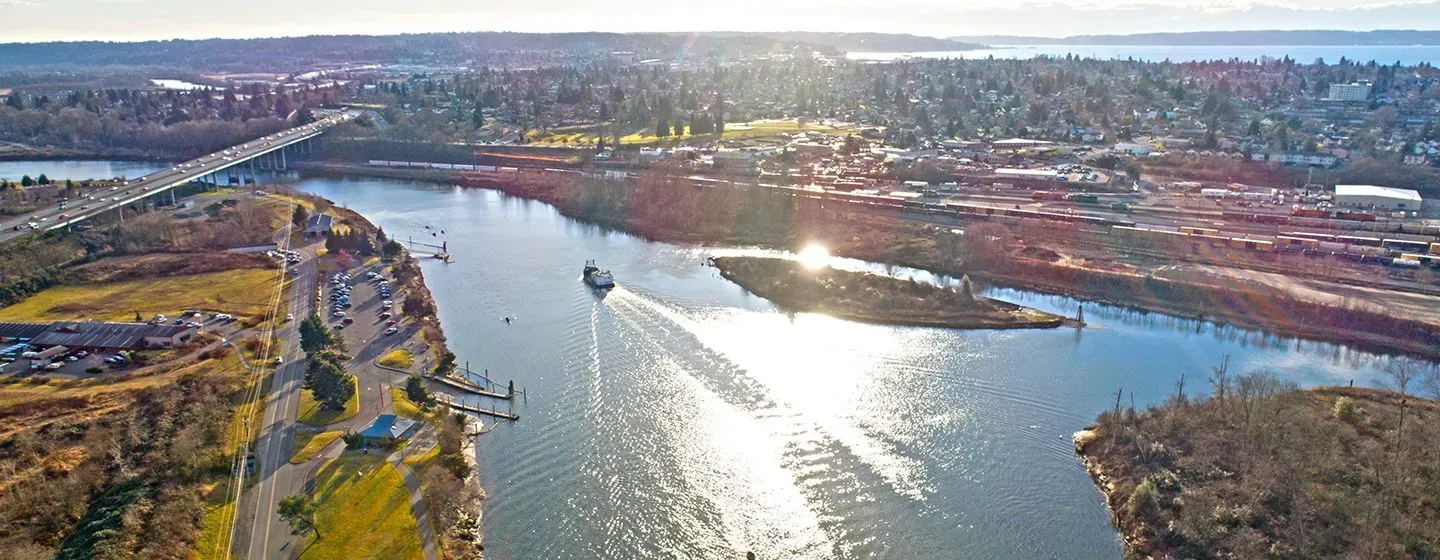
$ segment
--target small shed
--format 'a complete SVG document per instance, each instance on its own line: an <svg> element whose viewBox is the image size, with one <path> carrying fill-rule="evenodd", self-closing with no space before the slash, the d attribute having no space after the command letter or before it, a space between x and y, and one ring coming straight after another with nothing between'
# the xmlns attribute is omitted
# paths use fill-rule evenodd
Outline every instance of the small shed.
<svg viewBox="0 0 1440 560"><path fill-rule="evenodd" d="M366 444L384 443L391 440L405 439L413 435L419 424L412 420L398 417L392 414L381 414L358 434Z"/></svg>

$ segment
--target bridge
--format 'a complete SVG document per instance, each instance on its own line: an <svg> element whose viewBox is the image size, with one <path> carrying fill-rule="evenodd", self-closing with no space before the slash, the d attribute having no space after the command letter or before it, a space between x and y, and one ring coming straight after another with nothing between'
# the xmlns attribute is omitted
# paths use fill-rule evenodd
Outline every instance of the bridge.
<svg viewBox="0 0 1440 560"><path fill-rule="evenodd" d="M118 211L122 220L125 206L193 182L220 185L221 172L234 169L248 169L253 176L258 166L262 169L282 170L288 166L288 154L307 154L311 148L310 141L334 126L355 117L350 112L325 117L312 123L288 129L223 150L202 156L108 189L93 190L84 197L69 202L67 208L54 207L31 216L14 218L0 223L0 244L35 231L40 232L69 227L107 212Z"/></svg>

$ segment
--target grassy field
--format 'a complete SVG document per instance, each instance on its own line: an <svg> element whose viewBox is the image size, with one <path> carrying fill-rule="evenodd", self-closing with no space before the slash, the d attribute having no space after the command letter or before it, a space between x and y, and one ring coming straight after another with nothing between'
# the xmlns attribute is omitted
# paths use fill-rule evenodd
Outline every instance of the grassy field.
<svg viewBox="0 0 1440 560"><path fill-rule="evenodd" d="M315 515L320 537L312 536L300 555L301 560L422 559L423 554L417 531L416 521L411 512L408 493L398 471L380 456L347 454L328 463L317 473L315 499L321 505Z"/></svg>
<svg viewBox="0 0 1440 560"><path fill-rule="evenodd" d="M292 454L290 464L302 464L312 459L323 449L342 435L341 431L328 431L320 433L304 432L298 433L293 441Z"/></svg>
<svg viewBox="0 0 1440 560"><path fill-rule="evenodd" d="M213 273L103 283L60 286L42 291L14 305L0 309L0 321L48 321L78 319L92 319L114 321L134 321L137 312L146 320L158 313L175 318L185 309L201 309L230 313L238 316L261 317L268 308L279 272L264 269L242 269Z"/></svg>
<svg viewBox="0 0 1440 560"><path fill-rule="evenodd" d="M233 516L235 504L229 500L228 480L212 486L205 502L205 512L201 532L196 541L194 550L195 560L222 560L228 558L229 522Z"/></svg>
<svg viewBox="0 0 1440 560"><path fill-rule="evenodd" d="M381 356L378 360L378 364L389 367L404 369L412 366L414 362L413 355L408 350L402 349L396 349Z"/></svg>
<svg viewBox="0 0 1440 560"><path fill-rule="evenodd" d="M311 391L302 389L298 409L297 420L310 425L323 426L347 420L355 416L358 411L358 389L350 398L343 410L335 411L322 409L319 402L315 400Z"/></svg>
<svg viewBox="0 0 1440 560"><path fill-rule="evenodd" d="M4 427L0 429L0 442L20 432L33 430L36 426L58 420L83 421L124 408L131 403L135 392L148 388L166 385L187 374L208 376L238 376L245 371L235 360L228 357L189 364L162 373L140 374L65 381L59 380L37 381L8 378L0 386L0 417L7 419Z"/></svg>

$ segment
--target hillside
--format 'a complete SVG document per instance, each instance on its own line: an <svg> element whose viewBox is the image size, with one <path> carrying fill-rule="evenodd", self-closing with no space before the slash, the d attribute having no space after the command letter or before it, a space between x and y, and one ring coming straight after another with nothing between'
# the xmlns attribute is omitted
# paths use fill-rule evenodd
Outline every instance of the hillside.
<svg viewBox="0 0 1440 560"><path fill-rule="evenodd" d="M1440 482L1440 403L1386 391L1354 388L1325 388L1301 391L1264 372L1223 379L1223 396L1195 402L1173 397L1166 406L1139 413L1109 411L1101 415L1098 426L1076 434L1076 448L1112 510L1112 522L1124 538L1128 558L1434 558L1440 555L1440 506L1434 490ZM1433 368L1427 377L1417 377L1407 383L1410 393L1423 381L1435 381ZM1405 374L1416 377L1425 371L1406 361Z"/></svg>

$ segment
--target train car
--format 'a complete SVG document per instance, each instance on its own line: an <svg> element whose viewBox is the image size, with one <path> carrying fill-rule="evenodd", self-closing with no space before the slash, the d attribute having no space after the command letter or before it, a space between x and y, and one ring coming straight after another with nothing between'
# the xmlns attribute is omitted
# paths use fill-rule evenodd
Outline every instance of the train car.
<svg viewBox="0 0 1440 560"><path fill-rule="evenodd" d="M1195 235L1214 236L1218 236L1220 232L1215 229L1190 226L1182 226L1177 229L1183 233Z"/></svg>
<svg viewBox="0 0 1440 560"><path fill-rule="evenodd" d="M1036 191L1031 193L1032 200L1041 201L1049 200L1052 201L1061 201L1065 200L1065 193L1045 191Z"/></svg>
<svg viewBox="0 0 1440 560"><path fill-rule="evenodd" d="M1381 246L1387 250L1404 252L1409 253L1422 253L1430 250L1431 244L1426 242L1394 239L1384 239Z"/></svg>
<svg viewBox="0 0 1440 560"><path fill-rule="evenodd" d="M1376 247L1383 247L1384 240L1379 238L1360 236L1336 236L1335 241L1349 245Z"/></svg>
<svg viewBox="0 0 1440 560"><path fill-rule="evenodd" d="M1292 237L1312 239L1323 241L1335 241L1336 235L1320 233L1300 232L1296 231L1297 232L1282 232L1282 235Z"/></svg>
<svg viewBox="0 0 1440 560"><path fill-rule="evenodd" d="M1269 252L1273 248L1274 243L1270 241L1241 238L1230 238L1229 245L1232 247L1255 251Z"/></svg>
<svg viewBox="0 0 1440 560"><path fill-rule="evenodd" d="M1440 243L1430 243L1428 251L1429 254L1440 255Z"/></svg>
<svg viewBox="0 0 1440 560"><path fill-rule="evenodd" d="M1288 216L1277 214L1256 214L1254 221L1258 223L1278 225L1284 225L1290 223L1290 219Z"/></svg>
<svg viewBox="0 0 1440 560"><path fill-rule="evenodd" d="M1369 213L1356 212L1336 211L1332 217L1337 220L1341 220L1367 222L1372 222L1376 221L1376 215Z"/></svg>
<svg viewBox="0 0 1440 560"><path fill-rule="evenodd" d="M1323 210L1302 208L1294 208L1292 211L1292 215L1301 217L1312 218L1328 218L1330 217L1329 213Z"/></svg>
<svg viewBox="0 0 1440 560"><path fill-rule="evenodd" d="M1279 235L1275 239L1275 244L1277 247L1282 245L1287 246L1309 248L1319 248L1320 240L1293 236Z"/></svg>
<svg viewBox="0 0 1440 560"><path fill-rule="evenodd" d="M1193 233L1188 236L1198 243L1204 243L1213 246L1229 246L1231 242L1231 239L1227 237L1217 235L1201 234L1193 234Z"/></svg>

